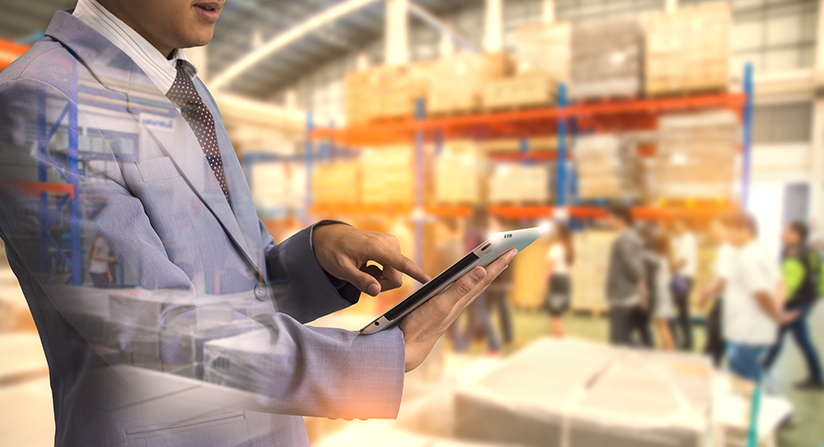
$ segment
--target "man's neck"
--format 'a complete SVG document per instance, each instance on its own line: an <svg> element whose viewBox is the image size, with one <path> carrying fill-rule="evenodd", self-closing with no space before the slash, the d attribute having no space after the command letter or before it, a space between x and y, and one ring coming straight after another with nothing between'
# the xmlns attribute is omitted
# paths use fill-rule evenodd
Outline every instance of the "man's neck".
<svg viewBox="0 0 824 447"><path fill-rule="evenodd" d="M167 59L171 59L174 53L175 48L170 47L166 45L161 44L151 37L149 33L136 21L131 18L121 7L119 2L115 0L95 0L103 7L139 34L163 55Z"/></svg>

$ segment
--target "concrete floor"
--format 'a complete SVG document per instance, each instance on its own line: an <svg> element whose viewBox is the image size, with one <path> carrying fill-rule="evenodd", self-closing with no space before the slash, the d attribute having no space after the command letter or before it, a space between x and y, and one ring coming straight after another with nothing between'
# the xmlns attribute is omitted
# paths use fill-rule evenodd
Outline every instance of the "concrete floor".
<svg viewBox="0 0 824 447"><path fill-rule="evenodd" d="M796 410L796 418L794 423L782 429L779 434L779 447L813 447L824 446L824 392L797 391L791 384L806 377L806 367L799 351L792 340L788 339L773 371L773 377L783 394L790 399ZM513 315L515 331L515 339L512 345L505 349L505 355L518 349L531 341L548 333L548 320L545 312L514 310ZM567 315L564 320L569 335L599 342L607 342L608 327L606 319L584 315ZM824 350L824 305L818 305L811 316L810 323L817 346ZM694 331L696 347L703 347L705 338L703 326L696 326ZM485 347L476 342L472 347L471 352L481 354Z"/></svg>

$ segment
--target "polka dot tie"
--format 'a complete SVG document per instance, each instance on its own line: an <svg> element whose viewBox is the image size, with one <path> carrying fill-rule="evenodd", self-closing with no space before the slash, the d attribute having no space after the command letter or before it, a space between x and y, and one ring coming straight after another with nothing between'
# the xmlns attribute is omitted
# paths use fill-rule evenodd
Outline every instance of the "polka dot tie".
<svg viewBox="0 0 824 447"><path fill-rule="evenodd" d="M176 107L180 108L181 114L193 131L216 178L228 202L229 195L224 174L223 164L216 135L214 118L197 92L191 77L185 70L187 62L182 60L176 60L177 75L172 86L167 93L167 97Z"/></svg>

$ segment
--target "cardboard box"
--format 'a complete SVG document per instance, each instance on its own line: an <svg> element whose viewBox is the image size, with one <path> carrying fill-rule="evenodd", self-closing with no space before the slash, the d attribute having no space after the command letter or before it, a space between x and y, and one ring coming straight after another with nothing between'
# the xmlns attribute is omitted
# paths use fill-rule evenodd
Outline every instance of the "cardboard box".
<svg viewBox="0 0 824 447"><path fill-rule="evenodd" d="M481 202L480 183L480 177L484 162L477 147L473 142L465 141L451 141L445 143L442 151L435 161L435 201L440 204L475 204Z"/></svg>
<svg viewBox="0 0 824 447"><path fill-rule="evenodd" d="M356 204L360 201L361 166L358 161L336 161L327 163L320 163L313 167L312 178L312 197L313 203L322 204Z"/></svg>
<svg viewBox="0 0 824 447"><path fill-rule="evenodd" d="M484 86L488 83L511 75L514 69L514 64L505 54L499 53L478 55L465 53L460 53L433 62L427 72L429 83L426 105L428 114L436 115L469 113L478 111L481 107L482 93Z"/></svg>
<svg viewBox="0 0 824 447"><path fill-rule="evenodd" d="M483 86L482 101L484 108L489 110L512 109L547 106L553 104L556 94L557 86L556 82L546 75L540 74L528 74L491 81Z"/></svg>
<svg viewBox="0 0 824 447"><path fill-rule="evenodd" d="M367 149L363 151L360 159L361 167L361 201L365 204L390 204L411 205L414 201L414 160L412 148L407 146Z"/></svg>
<svg viewBox="0 0 824 447"><path fill-rule="evenodd" d="M632 16L618 16L600 19L575 22L572 27L572 51L570 97L576 99L608 97L632 97L641 94L642 63L644 35L640 20Z"/></svg>
<svg viewBox="0 0 824 447"><path fill-rule="evenodd" d="M489 178L488 195L488 201L491 204L547 203L552 199L554 186L552 182L554 164L548 163L526 165L519 163L496 163L493 168L492 174Z"/></svg>
<svg viewBox="0 0 824 447"><path fill-rule="evenodd" d="M557 82L568 82L570 78L571 32L571 26L569 22L555 22L553 23L538 23L525 25L516 29L513 34L514 58L516 62L516 70L518 74L534 73L535 72L544 73L548 78Z"/></svg>

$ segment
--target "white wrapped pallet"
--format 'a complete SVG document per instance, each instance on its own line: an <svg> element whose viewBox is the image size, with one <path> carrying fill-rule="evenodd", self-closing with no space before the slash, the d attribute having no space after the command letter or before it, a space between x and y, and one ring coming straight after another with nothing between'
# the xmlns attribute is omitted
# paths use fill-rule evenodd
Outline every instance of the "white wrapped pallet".
<svg viewBox="0 0 824 447"><path fill-rule="evenodd" d="M459 388L456 396L457 434L460 438L538 447L554 446L593 447L606 445L623 447L638 446L650 447L663 446L696 447L701 446L710 427L710 399L709 388L712 369L707 360L697 356L638 351L573 340L542 339L509 358L503 365L472 383Z"/></svg>

